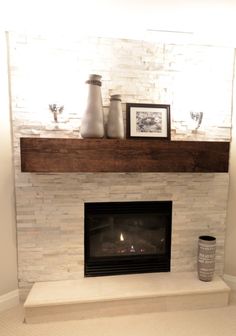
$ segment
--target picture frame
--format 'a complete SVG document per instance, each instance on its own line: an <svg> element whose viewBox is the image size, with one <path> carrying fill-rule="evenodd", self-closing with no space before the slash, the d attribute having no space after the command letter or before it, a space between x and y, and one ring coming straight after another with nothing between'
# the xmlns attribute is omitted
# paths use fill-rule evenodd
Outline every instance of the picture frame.
<svg viewBox="0 0 236 336"><path fill-rule="evenodd" d="M126 103L126 130L127 138L136 138L155 139L170 140L170 128L170 105L162 104L152 104L130 103Z"/></svg>

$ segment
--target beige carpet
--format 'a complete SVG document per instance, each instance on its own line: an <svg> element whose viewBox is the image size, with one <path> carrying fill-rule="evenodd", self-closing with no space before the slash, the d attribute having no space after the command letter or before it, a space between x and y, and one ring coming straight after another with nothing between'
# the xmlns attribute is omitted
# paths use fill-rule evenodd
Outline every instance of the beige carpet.
<svg viewBox="0 0 236 336"><path fill-rule="evenodd" d="M168 312L128 316L109 318L105 318L75 321L59 322L29 325L22 323L23 319L23 310L21 305L4 312L0 313L0 336L119 336L147 336L204 336L236 336L236 296L234 292L230 305L224 308L202 310L186 311Z"/></svg>

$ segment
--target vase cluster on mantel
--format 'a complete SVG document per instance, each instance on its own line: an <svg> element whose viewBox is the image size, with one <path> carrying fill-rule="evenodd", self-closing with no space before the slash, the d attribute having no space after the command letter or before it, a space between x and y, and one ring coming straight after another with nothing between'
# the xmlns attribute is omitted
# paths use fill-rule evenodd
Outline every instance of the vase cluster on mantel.
<svg viewBox="0 0 236 336"><path fill-rule="evenodd" d="M102 100L101 87L102 83L101 80L102 76L95 74L91 74L86 82L88 86L88 91L87 102L83 117L82 116L80 132L83 138L104 138L106 134L105 129L104 116ZM110 103L107 126L107 138L124 138L124 126L122 110L121 103L121 96L117 94L115 95L111 95L110 99Z"/></svg>

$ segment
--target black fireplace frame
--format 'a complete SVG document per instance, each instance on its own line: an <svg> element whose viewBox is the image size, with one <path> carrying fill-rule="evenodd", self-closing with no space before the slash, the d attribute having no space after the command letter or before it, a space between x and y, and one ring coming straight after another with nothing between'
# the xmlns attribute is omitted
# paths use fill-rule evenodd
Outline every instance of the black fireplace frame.
<svg viewBox="0 0 236 336"><path fill-rule="evenodd" d="M84 273L85 277L98 276L142 273L163 272L170 272L171 262L171 244L172 222L172 201L137 201L133 202L100 202L92 203L88 202L84 203L84 225L85 223L84 232ZM167 252L163 255L152 254L144 255L101 257L94 257L90 256L89 233L90 228L89 227L88 212L96 214L103 213L105 208L106 212L114 214L114 207L118 208L122 206L122 213L129 213L130 209L136 208L135 211L141 213L152 210L155 208L158 213L164 212L168 219L168 226L166 232L166 248Z"/></svg>

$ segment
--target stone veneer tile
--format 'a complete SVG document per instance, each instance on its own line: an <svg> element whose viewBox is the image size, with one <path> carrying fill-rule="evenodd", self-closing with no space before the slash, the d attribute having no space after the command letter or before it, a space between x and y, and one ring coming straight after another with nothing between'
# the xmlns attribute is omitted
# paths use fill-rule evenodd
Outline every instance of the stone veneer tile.
<svg viewBox="0 0 236 336"><path fill-rule="evenodd" d="M106 38L90 38L76 41L65 48L52 46L46 38L12 33L10 37L10 66L14 147L17 224L19 284L22 295L27 292L34 281L77 279L83 275L84 264L84 202L103 201L173 200L172 247L172 255L171 268L172 272L196 271L197 241L199 235L206 234L215 235L217 239L216 272L222 274L224 262L225 223L228 187L228 174L154 173L117 173L29 174L20 172L19 138L23 136L39 137L63 137L78 138L80 121L78 101L82 86L68 87L68 82L73 83L92 71L100 73L103 77L102 91L105 105L109 105L109 95L118 92L122 94L122 105L125 119L125 102L148 103L171 103L172 127L172 140L213 140L226 141L230 139L231 97L233 58L233 48L221 48L217 47L155 44L143 41L117 40ZM48 79L48 88L41 73L41 54L49 56L44 61L48 68L47 78L56 81L50 71L55 68L54 63L60 64L60 69L66 69L69 64L72 76L68 81L61 82L61 76L69 74L58 72L61 85L60 97L66 106L57 129L48 110L48 94L54 85ZM198 110L200 101L204 109L204 117L200 132L194 133L189 128L189 109ZM214 84L214 90L201 92L195 85L197 80L204 77L205 84ZM191 100L186 93L188 88L192 88L191 93L199 98ZM29 57L35 56L34 64L29 62ZM107 116L107 106L104 111ZM37 62L38 68L33 65ZM96 53L96 59L92 56Z"/></svg>
<svg viewBox="0 0 236 336"><path fill-rule="evenodd" d="M19 284L25 288L35 281L41 281L65 279L75 279L83 274L83 224L83 203L91 201L154 200L173 200L172 247L172 257L171 268L173 272L188 271L196 271L197 241L199 235L208 234L217 236L217 247L216 270L218 274L222 274L224 259L224 241L228 178L228 174L180 174L168 173L124 174L63 174L47 175L27 174L29 179L33 180L34 187L25 187L20 198L17 198L17 209L21 210L24 204L24 209L18 222L19 268ZM30 225L27 206L32 220ZM99 188L106 190L104 195ZM39 200L38 195L45 195Z"/></svg>
<svg viewBox="0 0 236 336"><path fill-rule="evenodd" d="M60 137L66 136L70 137L79 136L78 132L82 110L80 106L83 100L85 79L91 71L100 73L103 78L102 94L105 107L109 104L109 95L117 92L122 95L124 115L126 102L145 103L165 103L171 105L172 127L172 139L179 140L217 140L222 141L230 139L231 117L231 104L233 69L234 49L214 46L162 44L133 40L90 37L64 43L62 38L60 48L56 47L54 42L48 37L43 39L37 35L25 35L25 43L22 43L22 34L10 33L10 67L13 115L14 123L14 134L41 136L51 136L50 131ZM58 98L65 106L59 129L55 129L48 107L50 95ZM193 133L190 123L190 111L203 111L204 115L200 132ZM42 73L41 66L47 69L47 84ZM67 83L71 83L69 90ZM31 62L34 57L35 63Z"/></svg>

